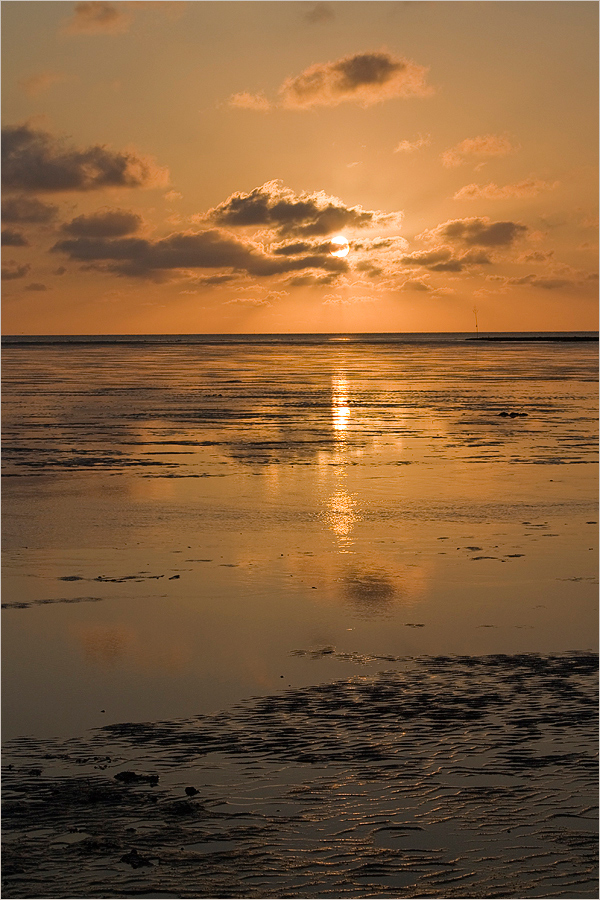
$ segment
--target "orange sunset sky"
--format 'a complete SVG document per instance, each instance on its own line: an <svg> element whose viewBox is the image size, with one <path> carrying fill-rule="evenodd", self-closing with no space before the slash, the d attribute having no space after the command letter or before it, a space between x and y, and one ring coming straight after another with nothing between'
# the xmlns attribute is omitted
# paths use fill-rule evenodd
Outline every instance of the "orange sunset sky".
<svg viewBox="0 0 600 900"><path fill-rule="evenodd" d="M13 334L473 331L475 306L482 331L589 330L597 328L598 3L592 2L71 2L2 2L3 108L2 172L3 332Z"/></svg>

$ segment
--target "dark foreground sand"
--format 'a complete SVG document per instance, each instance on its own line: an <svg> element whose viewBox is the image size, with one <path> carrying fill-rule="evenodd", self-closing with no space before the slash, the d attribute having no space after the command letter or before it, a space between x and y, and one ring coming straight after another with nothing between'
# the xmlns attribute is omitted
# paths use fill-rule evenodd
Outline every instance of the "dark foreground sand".
<svg viewBox="0 0 600 900"><path fill-rule="evenodd" d="M57 742L21 739L6 747L4 783L4 898L45 897L597 897L596 808L597 655L572 653L549 656L426 657L411 661L401 670L254 699L226 713L182 721L108 726L81 739Z"/></svg>

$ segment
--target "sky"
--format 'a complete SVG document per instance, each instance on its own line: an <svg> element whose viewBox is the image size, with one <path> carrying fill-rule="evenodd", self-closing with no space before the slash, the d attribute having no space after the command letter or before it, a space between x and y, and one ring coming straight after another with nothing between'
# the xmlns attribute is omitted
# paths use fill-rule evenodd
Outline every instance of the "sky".
<svg viewBox="0 0 600 900"><path fill-rule="evenodd" d="M474 331L476 309L479 331L590 330L598 328L598 4L592 0L545 2L344 2L227 2L29 2L6 0L2 4L2 301L4 334L94 334Z"/></svg>

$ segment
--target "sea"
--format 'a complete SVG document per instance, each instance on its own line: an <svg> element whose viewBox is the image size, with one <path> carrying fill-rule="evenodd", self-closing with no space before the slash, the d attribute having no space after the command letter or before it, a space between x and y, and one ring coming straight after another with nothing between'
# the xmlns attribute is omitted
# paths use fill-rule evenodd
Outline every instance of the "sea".
<svg viewBox="0 0 600 900"><path fill-rule="evenodd" d="M542 332L519 334L172 335L16 336L3 338L3 567L2 592L4 897L596 897L597 730L598 334Z"/></svg>
<svg viewBox="0 0 600 900"><path fill-rule="evenodd" d="M290 686L343 677L355 669L356 656L573 650L591 648L596 642L597 428L597 333L441 334L10 336L3 342L3 594L4 736L73 734L108 721L154 719L215 710L240 699Z"/></svg>

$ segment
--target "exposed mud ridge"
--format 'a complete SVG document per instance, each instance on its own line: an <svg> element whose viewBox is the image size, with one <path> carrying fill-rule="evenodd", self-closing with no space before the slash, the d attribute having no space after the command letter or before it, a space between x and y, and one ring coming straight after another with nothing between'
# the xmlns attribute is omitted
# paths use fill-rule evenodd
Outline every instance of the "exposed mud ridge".
<svg viewBox="0 0 600 900"><path fill-rule="evenodd" d="M549 656L426 657L408 661L404 669L253 699L225 713L178 721L107 726L78 739L59 742L22 738L6 746L4 784L4 898L105 897L501 897L597 897L596 808L597 654L567 653Z"/></svg>

